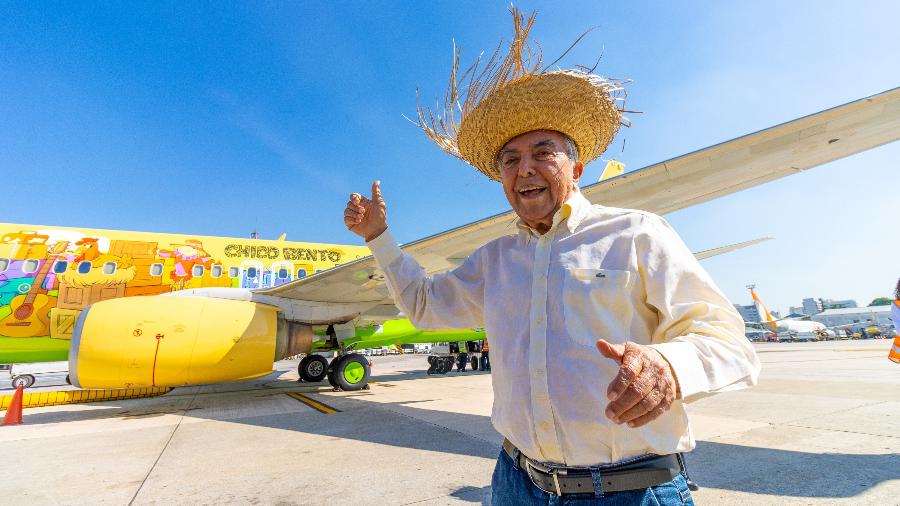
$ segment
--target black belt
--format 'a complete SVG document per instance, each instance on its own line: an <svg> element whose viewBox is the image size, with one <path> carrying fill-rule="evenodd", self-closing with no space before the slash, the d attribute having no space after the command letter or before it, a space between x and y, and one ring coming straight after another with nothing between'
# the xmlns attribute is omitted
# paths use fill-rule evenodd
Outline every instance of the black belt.
<svg viewBox="0 0 900 506"><path fill-rule="evenodd" d="M602 493L642 489L655 486L672 481L681 471L676 454L661 456L652 456L598 470ZM552 467L529 458L522 453L508 440L504 439L503 446L504 450L517 465L526 472L533 483L545 492L560 495L586 493L595 494L595 488L591 469L586 467Z"/></svg>

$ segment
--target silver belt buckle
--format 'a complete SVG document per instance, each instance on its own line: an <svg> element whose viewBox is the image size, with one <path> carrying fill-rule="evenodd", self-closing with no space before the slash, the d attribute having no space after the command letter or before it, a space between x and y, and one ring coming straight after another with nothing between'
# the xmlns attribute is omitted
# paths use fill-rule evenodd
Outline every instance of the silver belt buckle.
<svg viewBox="0 0 900 506"><path fill-rule="evenodd" d="M532 481L535 482L535 480L531 473L532 470L542 472L546 474L550 474L553 480L555 490L558 496L562 496L562 493L558 478L558 474L566 475L567 471L563 469L548 467L532 461L532 459L526 457L525 461L528 468L528 473Z"/></svg>

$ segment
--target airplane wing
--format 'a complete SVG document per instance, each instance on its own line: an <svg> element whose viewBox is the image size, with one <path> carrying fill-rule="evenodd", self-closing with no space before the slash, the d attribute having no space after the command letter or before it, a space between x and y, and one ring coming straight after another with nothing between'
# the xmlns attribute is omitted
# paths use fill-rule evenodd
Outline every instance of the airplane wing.
<svg viewBox="0 0 900 506"><path fill-rule="evenodd" d="M900 87L684 155L581 188L588 201L609 206L642 209L662 215L793 174L900 139ZM296 320L313 323L347 321L360 314L386 318L396 317L396 311L373 257L366 257L281 286L252 292L252 300L274 303L278 300L290 299L296 302L291 313ZM406 244L402 249L416 258L428 274L453 268L479 246L502 235L517 233L515 213L509 211Z"/></svg>
<svg viewBox="0 0 900 506"><path fill-rule="evenodd" d="M774 239L771 237L763 237L760 238L724 246L698 252L694 252L694 256L699 260L701 260L741 249L763 242Z"/></svg>

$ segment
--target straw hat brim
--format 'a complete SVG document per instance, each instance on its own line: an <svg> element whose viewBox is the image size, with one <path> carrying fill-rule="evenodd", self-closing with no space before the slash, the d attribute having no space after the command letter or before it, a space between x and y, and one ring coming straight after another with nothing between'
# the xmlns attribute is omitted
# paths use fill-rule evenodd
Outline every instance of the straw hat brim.
<svg viewBox="0 0 900 506"><path fill-rule="evenodd" d="M609 94L605 82L590 74L574 71L557 71L522 78L499 89L479 103L461 122L457 135L459 156L492 179L499 181L500 175L496 160L497 154L508 141L522 134L537 130L557 131L570 137L577 146L580 160L586 164L600 156L612 141L621 123L620 113Z"/></svg>

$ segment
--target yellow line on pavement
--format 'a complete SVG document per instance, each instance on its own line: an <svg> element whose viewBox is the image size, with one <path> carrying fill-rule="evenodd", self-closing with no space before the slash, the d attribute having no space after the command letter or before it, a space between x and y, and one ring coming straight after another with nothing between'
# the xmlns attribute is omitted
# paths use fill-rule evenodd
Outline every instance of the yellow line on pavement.
<svg viewBox="0 0 900 506"><path fill-rule="evenodd" d="M286 395L299 401L325 414L333 414L341 411L337 409L298 393L294 392L287 392Z"/></svg>
<svg viewBox="0 0 900 506"><path fill-rule="evenodd" d="M110 401L139 398L158 396L172 390L167 387L148 387L142 388L103 390L73 390L27 393L23 395L22 404L23 408L39 407L81 403ZM13 394L0 396L0 410L8 408L14 396Z"/></svg>

